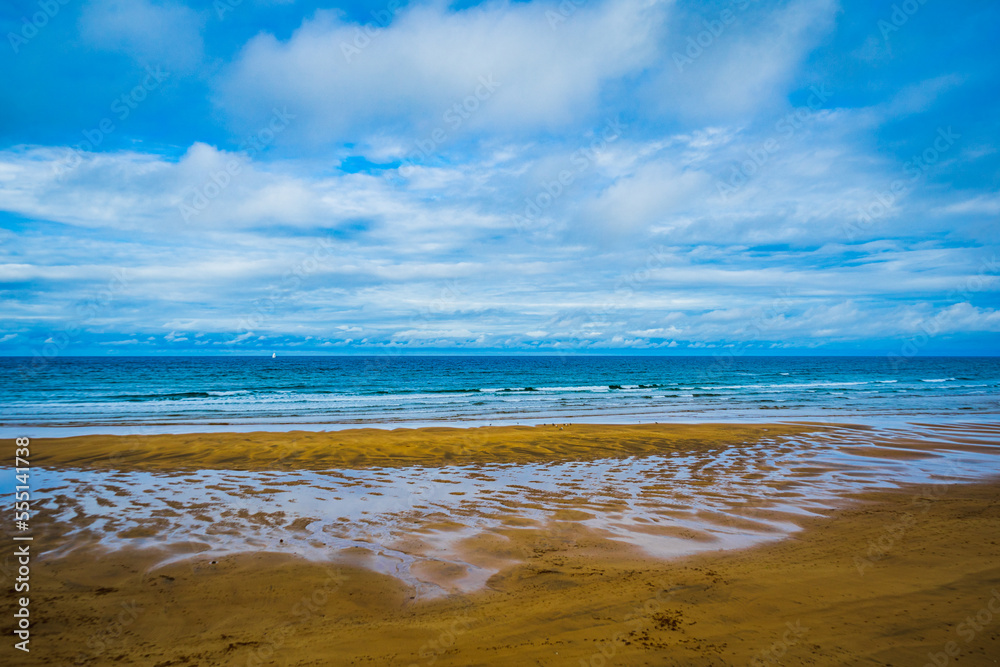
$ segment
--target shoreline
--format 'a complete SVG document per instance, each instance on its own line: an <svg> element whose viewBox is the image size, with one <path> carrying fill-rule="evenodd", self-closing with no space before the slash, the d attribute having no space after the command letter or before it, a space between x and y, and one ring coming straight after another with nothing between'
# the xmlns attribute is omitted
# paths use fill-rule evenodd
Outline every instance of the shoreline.
<svg viewBox="0 0 1000 667"><path fill-rule="evenodd" d="M1000 414L994 411L977 413L879 412L848 412L829 414L806 411L757 413L718 410L714 411L693 411L689 414L608 414L534 417L527 413L523 417L410 420L368 420L325 422L307 421L276 422L268 419L243 422L228 421L168 422L60 422L0 424L0 438L29 437L40 439L59 439L94 435L103 436L178 435L242 433L286 433L295 432L332 433L365 429L388 431L403 429L447 428L462 429L560 424L603 426L671 425L690 426L709 423L717 424L748 425L820 423L835 426L901 426L920 423L947 424L1000 423Z"/></svg>

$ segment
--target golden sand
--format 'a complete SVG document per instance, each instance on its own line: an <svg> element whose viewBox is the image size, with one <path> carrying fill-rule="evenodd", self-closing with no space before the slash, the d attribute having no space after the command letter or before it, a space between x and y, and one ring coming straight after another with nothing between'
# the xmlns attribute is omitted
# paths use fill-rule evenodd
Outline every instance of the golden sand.
<svg viewBox="0 0 1000 667"><path fill-rule="evenodd" d="M938 487L932 496L919 489L865 496L862 506L833 512L829 519L810 519L796 538L743 551L708 554L676 561L652 561L623 546L613 546L580 532L509 531L527 561L492 578L487 591L428 602L416 601L398 580L359 568L330 566L266 554L188 561L146 571L163 553L135 551L99 556L95 551L41 562L35 568L32 593L35 618L33 649L23 664L251 665L717 665L780 664L868 664L923 665L955 641L963 665L992 665L1000 656L1000 613L976 630L961 625L987 608L1000 585L1000 483Z"/></svg>
<svg viewBox="0 0 1000 667"><path fill-rule="evenodd" d="M366 467L430 466L465 463L507 463L564 460L583 460L668 453L672 451L698 451L753 442L766 437L821 430L819 425L660 424L628 425L567 425L468 428L356 429L328 432L284 432L218 433L175 435L93 436L32 440L33 464L39 466L65 466L157 470L212 469L247 470L278 469L318 470Z"/></svg>
<svg viewBox="0 0 1000 667"><path fill-rule="evenodd" d="M803 530L786 539L745 550L709 552L676 560L659 560L581 525L587 513L566 507L547 525L508 519L505 525L462 541L462 548L498 566L484 589L431 600L418 598L401 580L366 569L367 548L331 564L271 553L191 557L200 547L181 541L108 553L98 542L84 543L32 563L32 651L11 664L42 665L464 665L884 665L961 665L994 665L1000 655L1000 481L986 483L921 487L855 495L849 505L798 521ZM455 429L339 432L330 434L240 434L152 437L147 439L95 437L33 442L34 465L67 465L156 471L214 467L249 470L549 460L708 450L817 426L655 426L480 429L475 435ZM44 508L35 519L36 545L59 545L68 528ZM420 563L422 579L448 581L462 574L446 561ZM968 446L996 442L993 430ZM5 566L10 565L10 539L1 548ZM912 455L912 448L898 448L900 460ZM163 565L172 553L186 558ZM444 518L433 529L448 529Z"/></svg>

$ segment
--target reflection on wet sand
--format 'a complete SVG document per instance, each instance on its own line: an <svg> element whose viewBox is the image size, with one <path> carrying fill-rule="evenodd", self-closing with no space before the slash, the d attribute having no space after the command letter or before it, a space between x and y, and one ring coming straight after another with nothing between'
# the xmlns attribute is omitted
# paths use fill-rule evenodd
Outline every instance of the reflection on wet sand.
<svg viewBox="0 0 1000 667"><path fill-rule="evenodd" d="M81 548L167 547L157 566L193 556L217 558L247 552L273 552L353 565L397 577L422 598L478 590L501 570L526 560L532 549L569 550L586 541L625 543L656 559L681 556L703 551L737 548L780 538L796 530L801 519L843 504L848 494L902 485L974 480L1000 471L994 428L974 425L916 425L903 428L829 427L763 436L748 442L716 442L707 447L675 448L667 453L593 460L363 468L331 470L115 470L51 467L34 471L45 515L66 528L44 556L51 559L66 556ZM541 547L526 537L536 534L546 536Z"/></svg>

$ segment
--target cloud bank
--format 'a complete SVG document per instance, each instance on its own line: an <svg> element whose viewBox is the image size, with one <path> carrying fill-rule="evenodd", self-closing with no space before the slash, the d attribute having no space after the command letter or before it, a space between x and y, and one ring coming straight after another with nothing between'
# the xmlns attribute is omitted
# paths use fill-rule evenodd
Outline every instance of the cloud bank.
<svg viewBox="0 0 1000 667"><path fill-rule="evenodd" d="M233 353L278 349L308 352L449 351L562 351L890 353L919 338L921 353L993 353L1000 329L995 229L1000 199L996 72L987 26L998 26L999 11L989 6L949 11L928 4L888 36L879 27L892 8L833 2L489 2L457 7L441 2L325 6L244 3L223 14L179 2L119 3L97 0L66 8L7 54L0 152L0 271L5 315L0 350L7 353ZM921 46L930 35L949 44L949 58L936 57ZM80 81L52 64L71 60L87 72ZM3 19L5 32L21 30L19 15ZM75 104L57 103L76 89Z"/></svg>

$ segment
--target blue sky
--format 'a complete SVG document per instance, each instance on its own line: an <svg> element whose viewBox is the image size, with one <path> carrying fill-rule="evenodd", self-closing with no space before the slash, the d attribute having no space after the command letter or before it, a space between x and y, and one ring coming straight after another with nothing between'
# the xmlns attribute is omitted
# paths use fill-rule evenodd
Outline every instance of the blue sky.
<svg viewBox="0 0 1000 667"><path fill-rule="evenodd" d="M0 354L144 354L347 353L380 351L714 353L996 354L1000 337L998 282L1000 201L998 3L797 1L665 2L654 0L514 2L371 2L14 0L0 7L0 249Z"/></svg>

